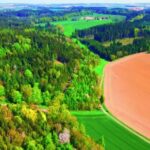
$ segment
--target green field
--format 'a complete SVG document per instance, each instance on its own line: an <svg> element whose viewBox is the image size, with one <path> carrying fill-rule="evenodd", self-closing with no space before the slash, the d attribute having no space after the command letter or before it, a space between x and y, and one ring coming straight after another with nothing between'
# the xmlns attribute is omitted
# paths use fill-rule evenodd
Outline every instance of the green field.
<svg viewBox="0 0 150 150"><path fill-rule="evenodd" d="M76 116L79 122L83 124L85 126L87 134L91 136L94 140L98 142L101 141L102 137L103 137L106 150L149 150L150 148L150 144L147 143L131 132L129 131L125 128L117 123L112 119L102 112L98 111L88 112L84 111L86 112L72 112L72 114Z"/></svg>
<svg viewBox="0 0 150 150"><path fill-rule="evenodd" d="M107 65L108 61L104 60L105 59L100 59L100 61L99 65L95 68L95 72L99 75L102 76L104 71L105 66Z"/></svg>
<svg viewBox="0 0 150 150"><path fill-rule="evenodd" d="M64 28L64 34L67 36L71 36L74 31L77 30L86 29L94 26L106 24L109 24L117 22L124 20L125 17L117 15L116 16L112 15L108 15L96 14L94 14L89 16L96 17L106 16L110 18L106 20L83 20L78 17L84 17L82 16L77 17L80 19L76 21L72 21L71 18L65 21L60 21L54 22L51 24L56 25L62 25Z"/></svg>

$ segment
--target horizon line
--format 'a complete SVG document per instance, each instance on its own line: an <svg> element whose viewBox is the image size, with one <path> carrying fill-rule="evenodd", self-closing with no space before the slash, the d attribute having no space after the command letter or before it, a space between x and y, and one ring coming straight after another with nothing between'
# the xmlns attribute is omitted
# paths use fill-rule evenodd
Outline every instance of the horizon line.
<svg viewBox="0 0 150 150"><path fill-rule="evenodd" d="M102 2L95 2L83 3L85 2L79 3L75 3L77 2L73 3L56 3L58 2L54 3L56 2L52 3L47 3L49 2L45 3L36 3L32 2L34 3L30 2L32 3L27 2L27 3L26 2L22 2L22 3L21 2L17 3L17 2L12 3L4 2L0 2L0 4L41 4L45 5L43 4L126 4L130 5L137 4L150 4L150 2L129 2L131 3L125 2L118 2L120 3L116 2L111 3L113 2L104 2L106 3Z"/></svg>

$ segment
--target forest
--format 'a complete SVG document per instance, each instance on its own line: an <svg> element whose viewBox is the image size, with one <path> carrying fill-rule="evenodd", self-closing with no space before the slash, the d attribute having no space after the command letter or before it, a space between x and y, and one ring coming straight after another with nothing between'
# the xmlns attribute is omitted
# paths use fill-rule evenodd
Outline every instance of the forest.
<svg viewBox="0 0 150 150"><path fill-rule="evenodd" d="M147 12L141 19L137 20L136 19L132 21L130 20L126 20L126 21L115 24L111 24L93 27L83 30L76 30L76 31L73 36L80 39L80 41L88 46L91 51L97 54L101 57L107 60L114 60L121 57L140 52L146 51L150 51L150 32L149 28L150 22L150 16ZM133 42L126 45L123 44L125 43L120 43L118 39L122 40L127 38L130 39L130 38L134 39ZM111 42L111 43L108 47L104 46L105 41L106 42Z"/></svg>
<svg viewBox="0 0 150 150"><path fill-rule="evenodd" d="M0 149L6 149L23 150L21 149L34 150L38 149L41 150L63 150L83 149L90 150L93 148L98 150L103 149L100 143L96 143L87 135L83 126L77 122L77 119L70 114L70 110L86 110L97 109L99 104L99 99L101 95L100 83L101 79L97 75L93 69L99 64L99 57L95 55L86 49L82 48L71 39L67 37L65 37L61 29L50 24L51 21L61 19L61 16L65 16L65 12L58 13L41 7L40 10L14 10L0 11L0 106ZM40 26L43 22L46 26Z"/></svg>

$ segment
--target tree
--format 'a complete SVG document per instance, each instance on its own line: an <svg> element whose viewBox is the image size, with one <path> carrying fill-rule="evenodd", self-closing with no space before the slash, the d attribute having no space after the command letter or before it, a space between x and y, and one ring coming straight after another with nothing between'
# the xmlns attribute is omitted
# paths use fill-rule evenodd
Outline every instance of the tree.
<svg viewBox="0 0 150 150"><path fill-rule="evenodd" d="M117 56L117 58L119 58L123 56L123 51L121 50L116 52L118 53L116 54Z"/></svg>
<svg viewBox="0 0 150 150"><path fill-rule="evenodd" d="M32 140L28 142L27 146L27 150L37 150L36 143L34 140Z"/></svg>
<svg viewBox="0 0 150 150"><path fill-rule="evenodd" d="M134 36L137 37L138 37L140 30L141 29L135 28L134 29Z"/></svg>
<svg viewBox="0 0 150 150"><path fill-rule="evenodd" d="M43 96L42 94L44 104L47 105L51 102L51 93L50 95L49 91L47 91L43 93Z"/></svg>
<svg viewBox="0 0 150 150"><path fill-rule="evenodd" d="M15 90L13 90L11 94L12 101L15 103L21 103L22 101L22 95L19 91Z"/></svg>
<svg viewBox="0 0 150 150"><path fill-rule="evenodd" d="M21 45L18 43L14 43L12 46L14 50L16 50L18 52L23 52L21 48Z"/></svg>
<svg viewBox="0 0 150 150"><path fill-rule="evenodd" d="M32 93L32 88L30 84L26 84L28 85L22 85L21 88L21 93L22 93L25 100L25 101L29 102L30 97L31 99Z"/></svg>
<svg viewBox="0 0 150 150"><path fill-rule="evenodd" d="M0 85L0 96L5 96L5 87L2 85Z"/></svg>
<svg viewBox="0 0 150 150"><path fill-rule="evenodd" d="M61 25L57 25L56 28L57 26L58 33L64 33L64 27Z"/></svg>
<svg viewBox="0 0 150 150"><path fill-rule="evenodd" d="M25 71L25 76L28 78L33 78L33 75L31 70L27 69Z"/></svg>
<svg viewBox="0 0 150 150"><path fill-rule="evenodd" d="M49 133L49 135L48 133L44 139L44 146L46 150L52 149L50 150L55 150L55 146L53 142L51 133Z"/></svg>
<svg viewBox="0 0 150 150"><path fill-rule="evenodd" d="M39 88L39 84L37 83L35 83L33 88L32 91L32 95L30 101L32 103L38 104L42 104L43 102L41 90Z"/></svg>
<svg viewBox="0 0 150 150"><path fill-rule="evenodd" d="M4 48L0 48L0 58L7 56L6 55L6 50Z"/></svg>

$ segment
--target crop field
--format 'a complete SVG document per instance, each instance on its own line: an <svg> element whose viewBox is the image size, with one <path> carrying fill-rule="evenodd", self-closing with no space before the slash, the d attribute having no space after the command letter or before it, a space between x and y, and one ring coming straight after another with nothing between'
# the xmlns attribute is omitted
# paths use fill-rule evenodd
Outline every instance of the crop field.
<svg viewBox="0 0 150 150"><path fill-rule="evenodd" d="M87 29L88 28L99 25L109 24L122 21L123 19L124 21L124 17L123 16L115 15L117 16L111 15L103 15L103 16L108 17L108 19L102 20L84 20L80 19L76 21L71 21L73 20L69 19L65 21L60 21L54 22L51 24L56 25L62 25L64 28L64 34L67 36L71 36L74 31L77 30ZM93 17L102 17L102 16L102 14L94 14L89 16ZM84 16L80 16L81 18Z"/></svg>
<svg viewBox="0 0 150 150"><path fill-rule="evenodd" d="M102 112L98 111L89 112L85 111L81 112L79 111L77 112L72 112L72 114L76 116L79 122L83 124L85 127L87 134L93 138L96 142L100 142L103 138L103 143L105 147L106 150L149 150L150 148L150 144L147 143L122 126L117 123L112 119Z"/></svg>
<svg viewBox="0 0 150 150"><path fill-rule="evenodd" d="M149 93L150 89L150 87L148 83L150 83L150 69L149 71L150 65L150 54L144 53L139 53L121 59L111 63L106 67L105 71L104 90L105 102L106 106L110 112L120 120L126 124L131 128L135 130L144 136L150 139L150 100L149 102L150 97Z"/></svg>

